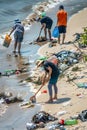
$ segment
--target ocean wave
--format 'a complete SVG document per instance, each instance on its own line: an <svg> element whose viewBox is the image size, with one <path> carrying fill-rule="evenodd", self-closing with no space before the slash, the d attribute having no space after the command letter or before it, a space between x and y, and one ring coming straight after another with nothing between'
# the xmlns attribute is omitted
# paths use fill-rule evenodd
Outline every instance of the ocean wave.
<svg viewBox="0 0 87 130"><path fill-rule="evenodd" d="M35 5L32 7L33 13L29 14L25 20L24 19L24 24L33 24L31 23L35 22L36 19L38 15L39 15L43 12L45 11L46 12L51 8L53 8L59 4L59 3L65 1L63 0L49 0L46 2L40 2Z"/></svg>
<svg viewBox="0 0 87 130"><path fill-rule="evenodd" d="M6 10L8 9L4 10L6 9L0 9L0 14L5 16L12 15L16 15L17 13L17 12L10 9Z"/></svg>
<svg viewBox="0 0 87 130"><path fill-rule="evenodd" d="M26 6L19 10L19 11L24 13L28 11L29 12L31 8L32 10L32 5L28 5Z"/></svg>

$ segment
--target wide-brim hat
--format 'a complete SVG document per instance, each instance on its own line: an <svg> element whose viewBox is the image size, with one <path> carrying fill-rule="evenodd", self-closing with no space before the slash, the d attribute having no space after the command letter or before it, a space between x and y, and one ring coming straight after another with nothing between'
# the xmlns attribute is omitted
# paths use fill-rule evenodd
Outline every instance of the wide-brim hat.
<svg viewBox="0 0 87 130"><path fill-rule="evenodd" d="M42 64L43 66L44 60L38 60L37 65L37 67L40 67Z"/></svg>
<svg viewBox="0 0 87 130"><path fill-rule="evenodd" d="M22 22L18 19L16 19L15 21L14 19L15 25L16 23L20 23Z"/></svg>

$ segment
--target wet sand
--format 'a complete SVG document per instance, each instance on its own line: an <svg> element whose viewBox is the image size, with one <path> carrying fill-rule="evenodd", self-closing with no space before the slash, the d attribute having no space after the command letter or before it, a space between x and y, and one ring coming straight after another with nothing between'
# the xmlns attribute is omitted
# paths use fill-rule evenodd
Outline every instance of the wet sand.
<svg viewBox="0 0 87 130"><path fill-rule="evenodd" d="M30 121L31 121L31 117L40 109L40 105L36 105L33 110L33 108L20 109L22 108L19 106L21 102L19 103L14 103L7 105L9 104L3 105L5 104L1 105L0 103L0 130L12 130L13 127L14 129L15 130L20 130L18 129L25 130L26 130L26 123ZM4 92L7 93L11 92L13 96L21 96L22 99L26 101L28 101L30 96L32 95L32 92L30 92L30 85L26 84L20 84L20 81L25 79L30 75L30 71L27 71L27 72L20 74L16 74L9 76L1 76L0 79L0 92ZM30 59L35 60L29 57L30 51L28 52L25 51L30 49L30 45L28 44L22 46L22 53L23 52L21 56L15 57L12 53L13 48L13 44L7 49L8 48L4 48L4 50L2 50L0 61L0 72L5 72L7 70L12 70L24 68L30 70L30 67L31 69L33 63L30 63L30 65L25 65L25 63L29 63ZM34 44L33 49L33 51L37 51L35 50L38 49L38 45L36 48ZM24 49L23 47L24 46Z"/></svg>

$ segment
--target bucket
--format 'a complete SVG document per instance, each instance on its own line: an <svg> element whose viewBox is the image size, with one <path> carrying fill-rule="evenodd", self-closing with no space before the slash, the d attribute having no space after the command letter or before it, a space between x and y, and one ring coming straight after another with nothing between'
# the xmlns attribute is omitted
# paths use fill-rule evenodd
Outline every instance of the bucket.
<svg viewBox="0 0 87 130"><path fill-rule="evenodd" d="M3 44L3 46L8 47L9 47L10 44L12 39L11 38L8 34L6 34Z"/></svg>

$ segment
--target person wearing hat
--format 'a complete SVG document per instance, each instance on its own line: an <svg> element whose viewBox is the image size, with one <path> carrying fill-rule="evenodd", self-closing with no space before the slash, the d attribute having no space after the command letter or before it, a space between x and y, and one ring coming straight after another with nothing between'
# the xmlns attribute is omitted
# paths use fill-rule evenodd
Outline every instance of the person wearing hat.
<svg viewBox="0 0 87 130"><path fill-rule="evenodd" d="M53 20L49 17L42 14L44 13L42 13L39 18L38 20L41 24L42 25L40 30L41 32L44 28L44 33L46 41L47 39L47 32L48 30L49 40L51 40L51 30L53 22Z"/></svg>
<svg viewBox="0 0 87 130"><path fill-rule="evenodd" d="M21 45L22 40L23 42L24 30L24 26L22 25L20 20L18 19L14 21L15 23L15 25L13 26L11 31L9 35L11 35L14 31L14 38L15 42L14 45L14 49L13 53L16 53L16 49L18 45L18 53L20 53Z"/></svg>
<svg viewBox="0 0 87 130"><path fill-rule="evenodd" d="M59 11L57 13L57 24L59 31L58 43L60 44L60 36L62 33L62 44L64 44L65 37L66 35L64 34L66 34L67 20L67 13L64 9L64 6L62 5L59 6Z"/></svg>
<svg viewBox="0 0 87 130"><path fill-rule="evenodd" d="M50 61L46 60L48 61L42 61L39 65L39 67L43 67L44 71L43 75L42 76L42 85L44 85L48 80L48 86L49 96L49 100L45 103L52 103L54 99L57 99L58 89L56 84L60 73L58 68L57 65L56 65ZM53 95L53 90L51 89L54 89L54 98Z"/></svg>

